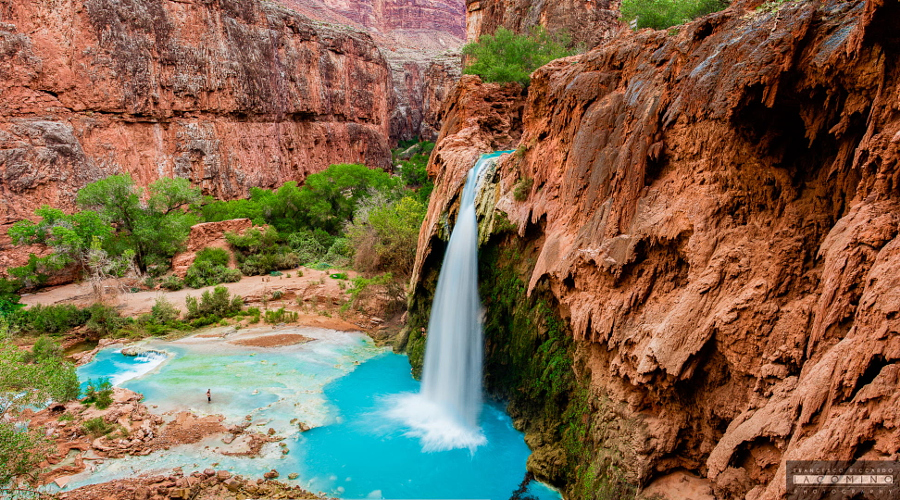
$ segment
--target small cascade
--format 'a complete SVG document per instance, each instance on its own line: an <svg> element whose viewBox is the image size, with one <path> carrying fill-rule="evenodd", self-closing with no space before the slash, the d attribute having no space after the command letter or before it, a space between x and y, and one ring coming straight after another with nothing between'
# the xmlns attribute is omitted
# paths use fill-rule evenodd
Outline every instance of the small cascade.
<svg viewBox="0 0 900 500"><path fill-rule="evenodd" d="M421 392L417 395L400 398L392 413L411 427L411 434L421 438L425 450L430 451L464 448L472 450L486 442L478 423L482 406L482 378L483 346L480 298L478 294L478 230L475 201L478 184L483 174L503 152L482 155L468 174L461 199L458 217L450 238L438 280L427 333Z"/></svg>

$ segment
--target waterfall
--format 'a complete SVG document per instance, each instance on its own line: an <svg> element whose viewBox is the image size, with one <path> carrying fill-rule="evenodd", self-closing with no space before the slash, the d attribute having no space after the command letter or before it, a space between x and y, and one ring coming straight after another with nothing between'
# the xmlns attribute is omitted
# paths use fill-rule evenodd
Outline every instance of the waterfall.
<svg viewBox="0 0 900 500"><path fill-rule="evenodd" d="M482 377L483 347L480 299L478 293L478 228L475 203L478 182L484 172L504 151L481 156L468 174L461 199L458 217L450 238L438 280L427 333L421 393L398 398L390 414L410 427L409 435L420 437L425 451L435 451L467 447L472 450L486 442L478 423L482 402Z"/></svg>
<svg viewBox="0 0 900 500"><path fill-rule="evenodd" d="M482 330L477 278L478 227L475 211L475 197L479 174L485 165L495 160L484 154L469 172L462 195L458 217L450 238L438 280L426 338L426 346L421 393L424 398L445 408L452 417L470 427L477 427L482 401Z"/></svg>

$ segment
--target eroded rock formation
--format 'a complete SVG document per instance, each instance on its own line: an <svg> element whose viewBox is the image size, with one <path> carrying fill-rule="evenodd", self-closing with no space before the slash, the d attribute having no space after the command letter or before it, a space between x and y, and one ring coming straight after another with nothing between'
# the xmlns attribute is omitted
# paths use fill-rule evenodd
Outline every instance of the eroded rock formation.
<svg viewBox="0 0 900 500"><path fill-rule="evenodd" d="M592 48L609 39L623 26L618 22L620 0L565 0L549 2L537 2L530 0L466 0L466 41L475 41L483 34L492 34L501 26L517 33L523 33L539 25L553 33L565 32L571 36L574 44L588 48Z"/></svg>
<svg viewBox="0 0 900 500"><path fill-rule="evenodd" d="M424 140L435 140L440 126L437 118L442 99L460 76L461 64L459 50L465 39L465 6L463 0L358 0L348 1L316 0L278 0L283 4L312 18L326 22L352 26L368 31L381 49L390 66L393 84L393 97L390 122L391 140L410 140L418 137Z"/></svg>
<svg viewBox="0 0 900 500"><path fill-rule="evenodd" d="M374 167L388 167L392 81L386 60L369 35L344 27L328 26L268 2L238 2L231 0L163 2L147 0L67 0L53 3L0 0L0 198L0 223L7 224L28 216L40 203L70 209L76 190L86 183L116 172L130 172L142 186L162 176L185 177L220 199L245 196L249 186L273 187L340 162L362 162Z"/></svg>
<svg viewBox="0 0 900 500"><path fill-rule="evenodd" d="M498 169L495 205L511 223L516 235L498 232L485 247L517 247L528 294L547 294L574 339L574 372L589 392L583 418L584 438L595 450L589 463L573 463L572 448L540 438L540 415L526 424L538 458L528 465L540 475L557 482L568 481L569 492L578 497L570 470L586 476L613 463L633 484L645 486L673 471L686 470L705 479L715 498L779 499L785 493L785 461L803 459L897 459L900 454L900 295L900 167L900 36L892 23L900 17L900 4L889 0L833 1L787 4L775 12L732 8L686 25L676 33L649 30L621 36L588 53L552 63L534 74L523 113L519 154L509 156ZM438 181L421 236L415 283L424 294L442 251L441 228L475 156L495 148L491 103L462 105L477 92L469 81L445 110L445 127L429 168Z"/></svg>

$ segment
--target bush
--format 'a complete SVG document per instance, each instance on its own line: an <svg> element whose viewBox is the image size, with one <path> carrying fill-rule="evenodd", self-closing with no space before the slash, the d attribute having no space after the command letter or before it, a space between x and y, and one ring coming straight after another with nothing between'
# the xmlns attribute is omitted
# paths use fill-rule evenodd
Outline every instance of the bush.
<svg viewBox="0 0 900 500"><path fill-rule="evenodd" d="M279 270L297 268L301 263L297 255L291 252L279 254L264 254L245 257L244 261L240 265L240 271L247 275L265 275Z"/></svg>
<svg viewBox="0 0 900 500"><path fill-rule="evenodd" d="M301 263L308 263L315 262L322 258L327 252L327 248L321 243L319 238L311 231L301 231L288 235L287 240L288 244L294 251Z"/></svg>
<svg viewBox="0 0 900 500"><path fill-rule="evenodd" d="M296 268L301 264L300 258L293 252L289 246L281 244L282 238L274 228L269 227L262 231L255 229L249 229L242 234L226 233L225 237L231 246L235 249L240 270L246 276L269 274L273 271Z"/></svg>
<svg viewBox="0 0 900 500"><path fill-rule="evenodd" d="M0 318L8 315L25 306L19 303L20 299L18 293L22 287L21 281L4 278L0 278Z"/></svg>
<svg viewBox="0 0 900 500"><path fill-rule="evenodd" d="M15 327L27 333L47 334L64 333L76 327L84 325L91 317L90 312L72 305L54 305L46 306L38 304L28 309L20 309L10 315L10 323Z"/></svg>
<svg viewBox="0 0 900 500"><path fill-rule="evenodd" d="M520 202L527 200L534 182L532 178L526 177L519 180L515 186L513 195L515 200Z"/></svg>
<svg viewBox="0 0 900 500"><path fill-rule="evenodd" d="M415 198L406 197L396 202L389 202L374 200L372 205L364 205L347 231L353 251L354 266L357 270L374 273L381 272L390 272L399 277L410 277L414 263L419 230L425 215L426 207Z"/></svg>
<svg viewBox="0 0 900 500"><path fill-rule="evenodd" d="M721 0L623 0L620 9L622 19L628 22L635 22L635 28L645 28L664 29L687 22L707 14L721 10L727 7L729 2Z"/></svg>
<svg viewBox="0 0 900 500"><path fill-rule="evenodd" d="M187 270L184 280L184 284L192 288L200 288L225 283L236 282L240 280L242 276L241 271L229 268L225 265L215 264L209 261L195 261Z"/></svg>
<svg viewBox="0 0 900 500"><path fill-rule="evenodd" d="M106 409L113 403L112 396L113 391L112 386L108 378L102 378L95 380L92 379L87 381L85 391L85 404L94 404L99 409Z"/></svg>
<svg viewBox="0 0 900 500"><path fill-rule="evenodd" d="M158 297L155 302L151 310L150 317L151 320L156 323L161 324L177 321L181 313L176 307L163 297Z"/></svg>
<svg viewBox="0 0 900 500"><path fill-rule="evenodd" d="M570 39L562 34L552 35L539 26L527 34L516 34L503 27L499 27L493 35L482 35L477 42L466 44L462 49L472 62L465 67L464 73L478 75L486 82L517 82L525 86L529 84L531 72L555 59L572 55L574 51L567 49Z"/></svg>
<svg viewBox="0 0 900 500"><path fill-rule="evenodd" d="M184 288L185 284L184 280L176 275L167 276L160 280L160 287L172 291L176 291L180 290Z"/></svg>
<svg viewBox="0 0 900 500"><path fill-rule="evenodd" d="M34 362L39 363L54 360L61 360L63 356L63 349L58 343L46 336L41 336L34 344L31 352L25 355L24 361L29 363Z"/></svg>
<svg viewBox="0 0 900 500"><path fill-rule="evenodd" d="M265 311L264 318L265 323L272 324L295 322L299 316L297 312L289 311L285 310L283 307L276 310L269 310Z"/></svg>
<svg viewBox="0 0 900 500"><path fill-rule="evenodd" d="M102 417L96 417L91 419L84 421L82 425L82 431L86 434L94 438L95 438L109 434L117 427L113 424L106 423Z"/></svg>
<svg viewBox="0 0 900 500"><path fill-rule="evenodd" d="M190 320L203 319L210 319L214 316L219 316L207 324L211 324L217 322L223 317L231 317L236 315L243 307L243 299L239 296L231 297L230 293L227 288L220 286L216 286L212 292L208 290L203 293L199 301L195 298L190 296L186 297L186 304L187 310L186 319Z"/></svg>
<svg viewBox="0 0 900 500"><path fill-rule="evenodd" d="M249 317L248 322L250 324L254 324L259 323L260 319L261 313L260 309L256 307L249 307L246 312L248 317Z"/></svg>
<svg viewBox="0 0 900 500"><path fill-rule="evenodd" d="M324 261L332 264L325 267L343 267L349 265L354 253L354 249L349 238L337 238L329 250L323 258Z"/></svg>
<svg viewBox="0 0 900 500"><path fill-rule="evenodd" d="M114 307L108 306L98 303L96 303L85 310L90 313L90 317L86 324L87 328L102 336L109 336L116 332L130 321L128 318L122 318Z"/></svg>
<svg viewBox="0 0 900 500"><path fill-rule="evenodd" d="M231 255L228 251L222 248L212 247L207 247L196 253L194 263L195 264L199 262L207 262L214 266L223 266L227 267L229 263Z"/></svg>

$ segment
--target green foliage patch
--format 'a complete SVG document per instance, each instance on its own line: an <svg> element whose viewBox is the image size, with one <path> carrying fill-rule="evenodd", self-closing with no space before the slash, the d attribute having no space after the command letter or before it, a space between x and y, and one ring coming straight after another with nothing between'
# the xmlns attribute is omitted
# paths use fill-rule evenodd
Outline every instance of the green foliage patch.
<svg viewBox="0 0 900 500"><path fill-rule="evenodd" d="M360 271L370 273L389 273L402 278L409 278L414 264L419 231L426 212L426 206L413 197L408 196L396 201L375 198L370 205L364 207L357 215L352 224L348 225L347 234L354 251L354 267Z"/></svg>
<svg viewBox="0 0 900 500"><path fill-rule="evenodd" d="M729 2L725 0L623 0L620 9L622 19L628 22L633 22L637 29L643 28L664 29L687 22L710 13L716 12L728 7Z"/></svg>
<svg viewBox="0 0 900 500"><path fill-rule="evenodd" d="M186 296L186 304L187 312L185 316L187 320L193 320L190 326L198 327L216 323L223 318L232 317L238 314L243 307L243 299L237 295L232 297L228 289L223 286L216 286L212 291L208 290L204 291L199 301L196 297Z"/></svg>
<svg viewBox="0 0 900 500"><path fill-rule="evenodd" d="M526 87L530 81L530 74L536 69L556 59L572 55L576 52L566 47L570 44L570 38L563 33L551 34L541 27L536 27L528 34L517 34L503 27L499 27L493 35L482 35L477 42L466 44L462 50L465 55L469 56L471 61L464 69L464 74L472 74L480 76L484 82L517 82Z"/></svg>
<svg viewBox="0 0 900 500"><path fill-rule="evenodd" d="M92 379L86 382L85 393L85 398L82 402L85 404L93 404L99 409L107 409L112 403L112 395L113 391L112 386L108 378L101 378L96 380Z"/></svg>
<svg viewBox="0 0 900 500"><path fill-rule="evenodd" d="M289 323L297 321L299 314L296 312L286 310L282 307L276 310L266 310L264 314L264 319L265 323L270 324Z"/></svg>
<svg viewBox="0 0 900 500"><path fill-rule="evenodd" d="M20 428L6 418L32 405L68 401L78 397L79 387L74 365L62 359L60 346L49 339L39 339L31 351L23 351L9 341L9 327L4 319L0 317L0 488L8 486L16 476L28 475L34 478L40 470L37 466L50 451L52 443L44 437L44 429Z"/></svg>

